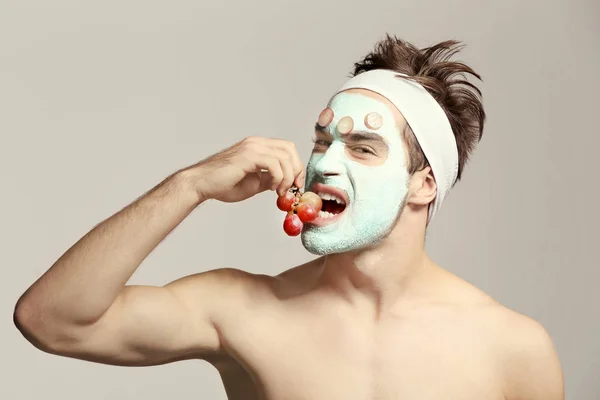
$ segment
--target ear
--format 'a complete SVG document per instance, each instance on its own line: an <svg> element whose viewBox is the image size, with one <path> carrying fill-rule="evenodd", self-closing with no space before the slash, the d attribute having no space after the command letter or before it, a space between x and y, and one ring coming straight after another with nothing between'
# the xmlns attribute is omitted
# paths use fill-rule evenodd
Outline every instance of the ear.
<svg viewBox="0 0 600 400"><path fill-rule="evenodd" d="M407 203L424 206L430 204L435 199L437 192L437 185L430 166L428 166L423 169L414 173L409 182L409 191L407 199Z"/></svg>

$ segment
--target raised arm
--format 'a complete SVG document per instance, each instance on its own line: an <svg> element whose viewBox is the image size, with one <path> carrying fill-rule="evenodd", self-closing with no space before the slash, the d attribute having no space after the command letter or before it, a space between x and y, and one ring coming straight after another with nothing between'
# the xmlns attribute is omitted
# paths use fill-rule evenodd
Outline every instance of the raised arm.
<svg viewBox="0 0 600 400"><path fill-rule="evenodd" d="M38 348L54 354L119 365L149 365L183 358L202 357L220 350L218 323L234 313L236 306L254 289L249 275L237 270L216 270L181 279L163 287L125 286L130 277L149 254L193 209L207 199L215 199L228 202L241 201L267 189L287 190L293 183L303 186L303 167L292 144L278 139L249 138L197 164L177 172L131 204L92 229L55 262L53 266L25 292L17 302L13 319L23 335Z"/></svg>

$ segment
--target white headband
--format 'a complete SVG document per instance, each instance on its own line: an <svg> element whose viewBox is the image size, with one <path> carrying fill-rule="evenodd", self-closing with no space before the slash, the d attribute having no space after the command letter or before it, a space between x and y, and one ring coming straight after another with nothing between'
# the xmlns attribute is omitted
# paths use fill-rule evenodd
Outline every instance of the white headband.
<svg viewBox="0 0 600 400"><path fill-rule="evenodd" d="M444 199L456 180L458 172L458 154L456 141L448 119L443 109L425 88L416 82L398 77L399 76L407 76L390 70L377 69L361 73L349 79L336 93L351 89L366 89L377 93L388 99L401 113L412 130L431 167L437 186L437 196L430 205L429 209L428 224L439 209Z"/></svg>

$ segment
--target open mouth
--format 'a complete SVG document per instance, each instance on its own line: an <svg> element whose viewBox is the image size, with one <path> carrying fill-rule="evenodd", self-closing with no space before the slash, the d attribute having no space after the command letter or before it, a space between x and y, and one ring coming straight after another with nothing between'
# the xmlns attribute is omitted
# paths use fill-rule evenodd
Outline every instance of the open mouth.
<svg viewBox="0 0 600 400"><path fill-rule="evenodd" d="M346 209L348 204L348 199L345 192L337 188L317 183L312 186L312 190L322 199L322 206L321 210L318 214L318 217L312 223L319 226L327 225L334 222L340 218L340 217Z"/></svg>
<svg viewBox="0 0 600 400"><path fill-rule="evenodd" d="M344 199L338 197L332 194L323 192L316 192L322 200L322 208L319 213L319 217L324 218L330 218L336 215L340 214L345 210L346 206Z"/></svg>

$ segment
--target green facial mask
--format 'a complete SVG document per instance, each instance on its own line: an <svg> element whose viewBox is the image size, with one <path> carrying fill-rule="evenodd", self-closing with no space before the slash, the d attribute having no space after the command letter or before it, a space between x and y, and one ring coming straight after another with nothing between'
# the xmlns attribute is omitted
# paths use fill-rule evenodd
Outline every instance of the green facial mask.
<svg viewBox="0 0 600 400"><path fill-rule="evenodd" d="M401 132L396 123L394 115L386 104L375 99L358 93L341 92L332 99L329 106L333 111L333 119L327 128L334 140L325 153L313 153L307 166L306 188L310 188L316 182L335 187L347 193L348 203L340 218L325 227L305 224L301 235L302 243L309 252L320 255L345 252L375 245L391 231L403 207L408 190L409 177ZM346 145L337 129L340 119L347 116L351 117L354 123L354 130L382 136L390 150L384 164L374 166L366 165L349 157L346 150ZM381 116L382 126L375 130L365 126L365 116L374 112Z"/></svg>

